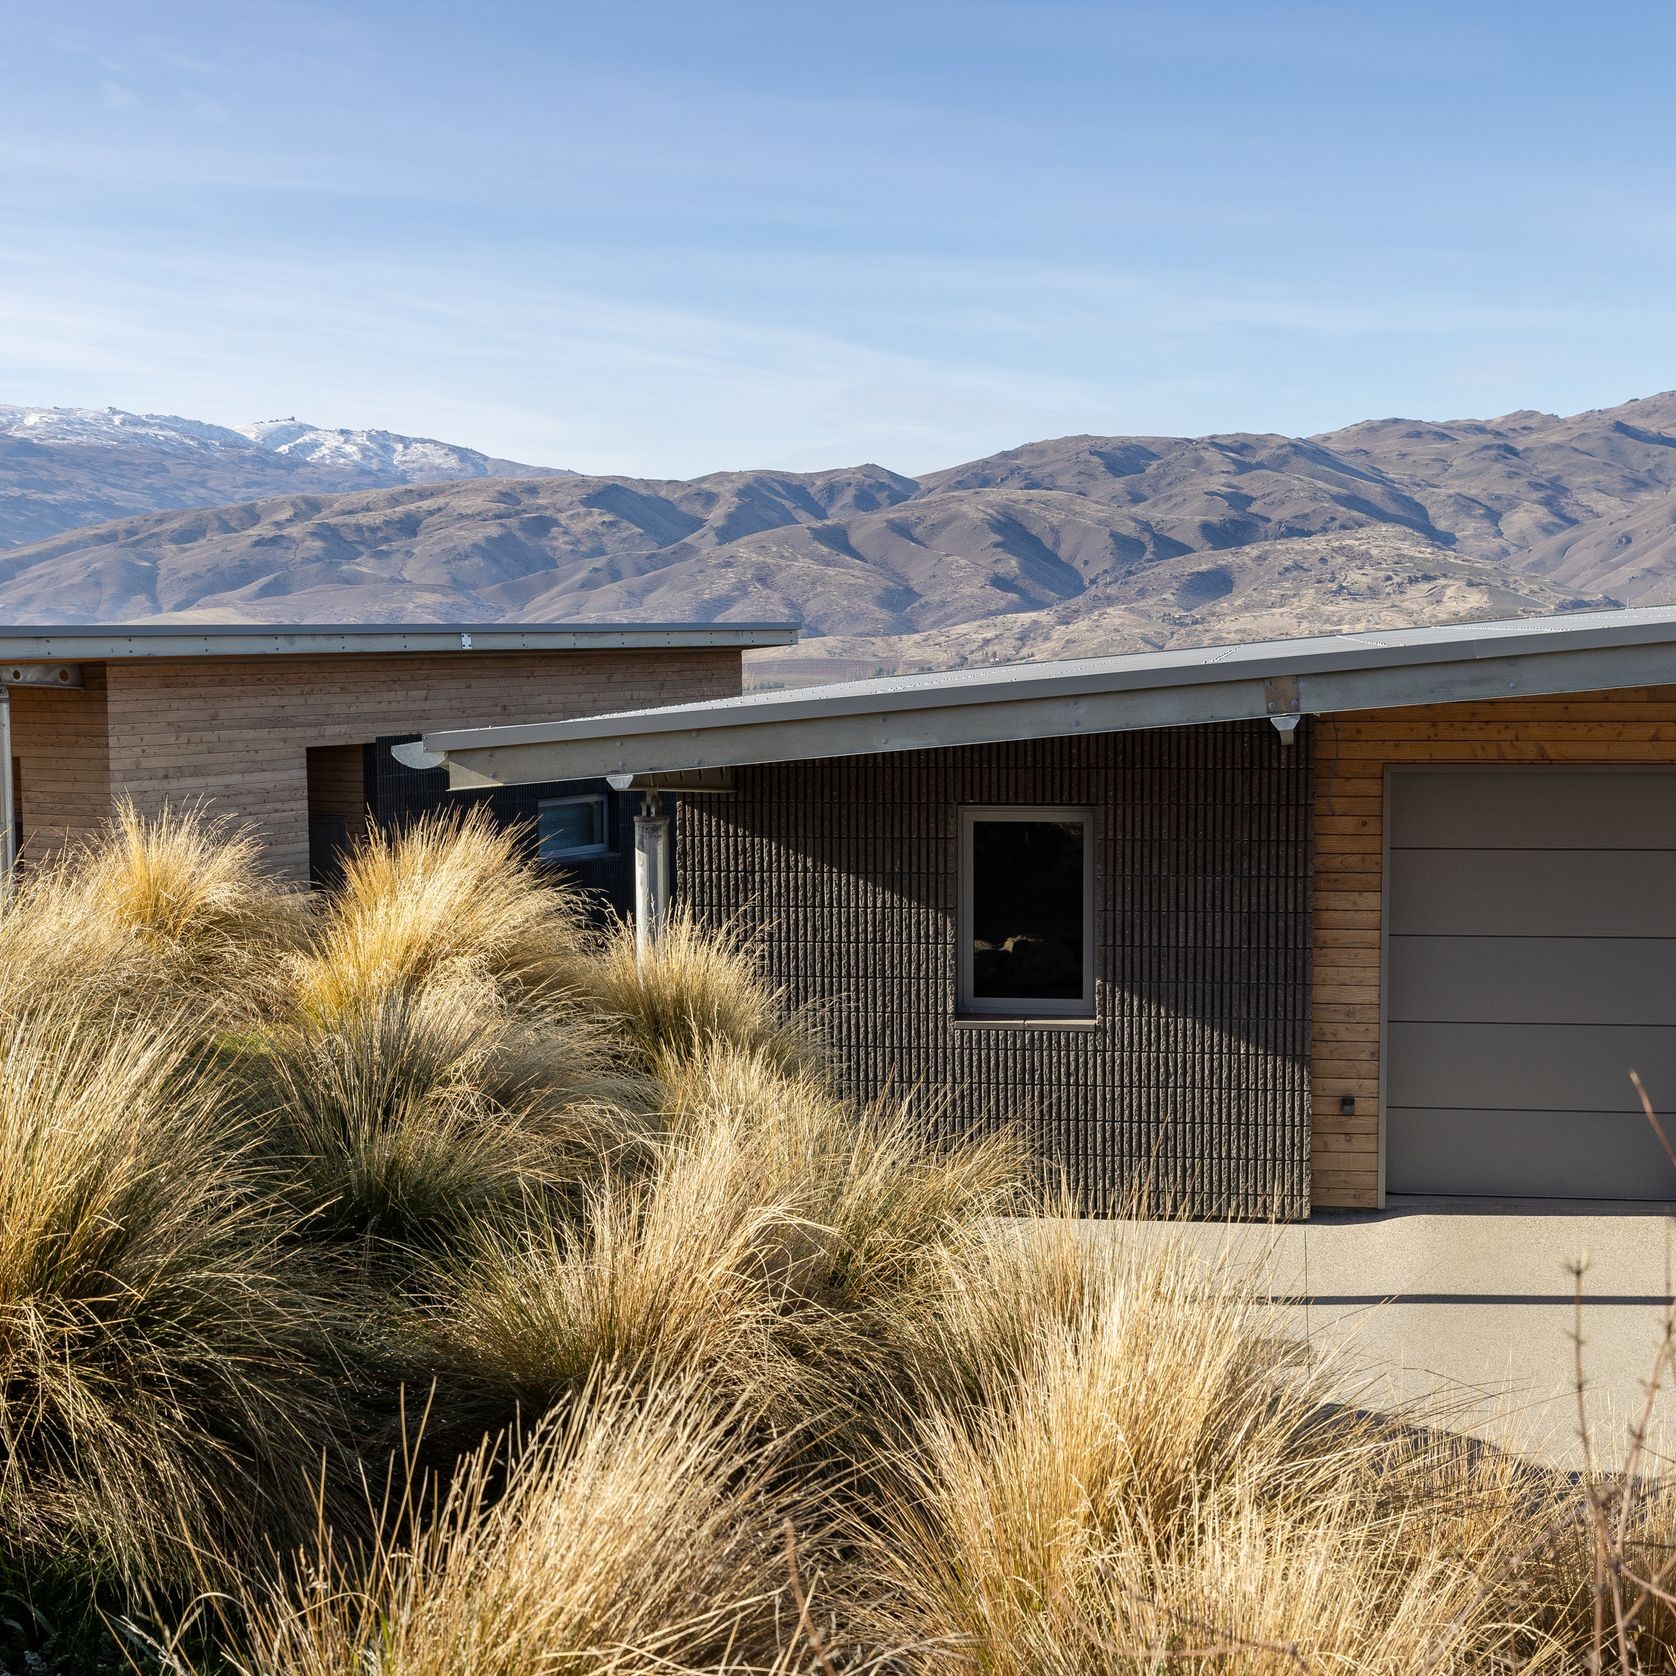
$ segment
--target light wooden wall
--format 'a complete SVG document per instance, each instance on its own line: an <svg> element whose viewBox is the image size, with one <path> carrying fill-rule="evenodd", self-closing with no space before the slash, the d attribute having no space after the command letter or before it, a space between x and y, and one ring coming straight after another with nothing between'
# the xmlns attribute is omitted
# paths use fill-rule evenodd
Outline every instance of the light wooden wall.
<svg viewBox="0 0 1676 1676"><path fill-rule="evenodd" d="M142 659L108 664L109 797L129 794L142 809L203 803L214 811L257 826L274 868L300 880L308 878L307 751L310 747L358 744L383 736L454 727L549 720L734 694L741 689L741 653L734 649L526 652L420 655L395 654L231 659Z"/></svg>
<svg viewBox="0 0 1676 1676"><path fill-rule="evenodd" d="M68 843L87 837L108 819L111 808L106 691L103 667L85 666L83 689L16 687L11 690L14 756L18 759L25 859L41 859L55 854Z"/></svg>
<svg viewBox="0 0 1676 1676"><path fill-rule="evenodd" d="M1316 730L1314 902L1312 1202L1318 1208L1371 1208L1378 1204L1381 896L1385 767L1389 764L1533 763L1676 764L1676 687L1342 714L1319 719ZM1353 1117L1340 1114L1341 1096L1357 1101Z"/></svg>

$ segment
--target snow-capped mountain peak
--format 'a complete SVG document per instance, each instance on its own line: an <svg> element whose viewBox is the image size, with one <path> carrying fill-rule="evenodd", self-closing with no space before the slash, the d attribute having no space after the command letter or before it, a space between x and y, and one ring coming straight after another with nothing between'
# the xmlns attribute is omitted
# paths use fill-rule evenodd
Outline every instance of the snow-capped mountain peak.
<svg viewBox="0 0 1676 1676"><path fill-rule="evenodd" d="M239 433L261 446L277 451L283 451L286 445L321 432L323 428L293 417L283 419L265 420L237 427Z"/></svg>
<svg viewBox="0 0 1676 1676"><path fill-rule="evenodd" d="M16 435L44 444L92 446L113 443L148 446L169 453L208 453L226 449L247 450L252 440L233 429L171 415L137 414L112 407L99 409L20 406L0 403L0 435Z"/></svg>
<svg viewBox="0 0 1676 1676"><path fill-rule="evenodd" d="M0 550L70 529L148 512L223 504L278 495L355 491L466 479L549 476L554 470L501 459L457 445L380 430L321 427L292 417L229 427L172 415L103 408L47 407L0 404Z"/></svg>
<svg viewBox="0 0 1676 1676"><path fill-rule="evenodd" d="M368 473L384 485L477 477L550 475L559 468L537 467L491 457L477 450L431 438L409 436L384 430L322 427L291 417L228 427L166 414L137 414L113 407L98 409L0 405L0 433L60 446L137 445L167 454L250 454L254 449L299 462Z"/></svg>
<svg viewBox="0 0 1676 1676"><path fill-rule="evenodd" d="M447 478L536 474L540 468L519 467L515 473L507 469L513 463L495 460L475 450L429 438L408 436L384 430L319 427L292 417L258 422L237 428L238 433L273 453L318 464L373 471L397 481L431 481Z"/></svg>

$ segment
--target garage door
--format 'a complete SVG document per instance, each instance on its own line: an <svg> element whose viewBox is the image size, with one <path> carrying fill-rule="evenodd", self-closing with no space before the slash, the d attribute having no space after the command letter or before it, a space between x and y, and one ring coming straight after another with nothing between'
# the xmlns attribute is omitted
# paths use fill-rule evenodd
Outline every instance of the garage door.
<svg viewBox="0 0 1676 1676"><path fill-rule="evenodd" d="M1388 892L1386 918L1386 1182L1389 1193L1676 1199L1676 1175L1641 1113L1627 1073L1639 1071L1676 1141L1676 771L1543 768L1393 771L1388 786Z"/></svg>

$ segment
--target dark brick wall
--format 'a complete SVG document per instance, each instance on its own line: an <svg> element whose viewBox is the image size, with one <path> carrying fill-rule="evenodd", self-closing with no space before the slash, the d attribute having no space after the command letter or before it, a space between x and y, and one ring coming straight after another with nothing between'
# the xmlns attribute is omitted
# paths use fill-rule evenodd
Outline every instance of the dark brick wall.
<svg viewBox="0 0 1676 1676"><path fill-rule="evenodd" d="M841 1078L859 1098L918 1090L934 1130L948 1138L1003 1122L1023 1125L1044 1158L1063 1169L1089 1211L1119 1211L1138 1193L1194 1213L1297 1217L1308 1214L1311 756L1306 736L1286 747L1267 721L740 769L736 796L687 799L680 812L684 895L703 918L738 922L763 951L768 973L820 1018ZM955 1020L957 811L962 804L1082 804L1096 809L1096 1019L1090 1024L1007 1026Z"/></svg>

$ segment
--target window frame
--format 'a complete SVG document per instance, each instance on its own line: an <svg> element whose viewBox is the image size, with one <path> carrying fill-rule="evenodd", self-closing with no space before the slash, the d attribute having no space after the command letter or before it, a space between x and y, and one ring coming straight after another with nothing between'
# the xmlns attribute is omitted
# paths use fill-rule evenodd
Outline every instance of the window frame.
<svg viewBox="0 0 1676 1676"><path fill-rule="evenodd" d="M1095 952L1095 882L1096 810L1089 805L964 805L959 807L956 919L957 948L955 1017L982 1021L1092 1019L1096 1015ZM1079 823L1083 830L1082 865L1082 994L1075 999L1015 997L979 997L974 994L974 827L980 821Z"/></svg>
<svg viewBox="0 0 1676 1676"><path fill-rule="evenodd" d="M604 792L589 792L558 797L538 799L536 804L537 858L541 863L555 864L591 859L615 853L611 841L611 815L609 794ZM568 848L556 854L549 854L543 850L540 834L540 816L545 809L592 803L600 808L599 828L601 836L599 843Z"/></svg>

